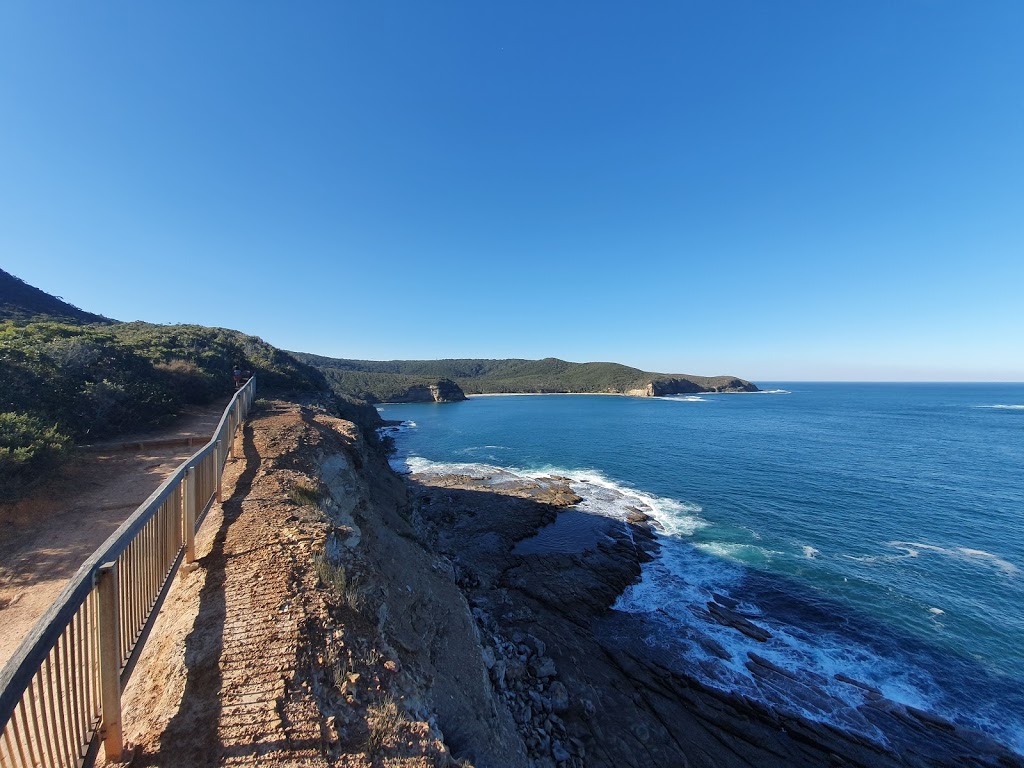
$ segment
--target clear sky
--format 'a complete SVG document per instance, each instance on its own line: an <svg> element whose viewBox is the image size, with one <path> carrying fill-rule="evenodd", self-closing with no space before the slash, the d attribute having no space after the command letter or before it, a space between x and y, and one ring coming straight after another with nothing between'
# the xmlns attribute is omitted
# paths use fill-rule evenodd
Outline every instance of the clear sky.
<svg viewBox="0 0 1024 768"><path fill-rule="evenodd" d="M10 1L0 4L0 267L83 308L120 319L227 325L289 349L360 358L514 357L613 360L660 372L729 373L752 379L1024 380L1024 1L918 0L587 2L283 2L47 3Z"/></svg>

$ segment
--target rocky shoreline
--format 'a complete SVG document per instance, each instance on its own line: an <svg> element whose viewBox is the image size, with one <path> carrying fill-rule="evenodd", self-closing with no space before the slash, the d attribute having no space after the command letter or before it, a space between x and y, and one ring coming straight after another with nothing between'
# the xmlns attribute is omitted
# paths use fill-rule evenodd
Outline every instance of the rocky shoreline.
<svg viewBox="0 0 1024 768"><path fill-rule="evenodd" d="M529 765L564 768L571 766L938 766L942 765L1021 766L1024 761L983 734L965 730L925 712L895 703L855 679L842 681L864 693L860 714L883 734L886 744L805 717L779 712L737 694L708 687L689 676L675 658L645 641L655 631L643 617L614 610L611 606L626 587L640 578L642 564L658 555L659 545L650 520L638 509L624 522L569 509L579 501L567 479L425 474L406 477L412 498L411 522L428 546L450 563L478 626L486 668L497 699L506 706L522 739ZM800 690L804 683L754 652L744 663L753 675L810 697L817 692ZM708 614L718 622L757 640L766 631L739 615L726 597L708 602ZM551 524L565 514L588 519L589 536L575 536L555 547L530 546L558 527Z"/></svg>

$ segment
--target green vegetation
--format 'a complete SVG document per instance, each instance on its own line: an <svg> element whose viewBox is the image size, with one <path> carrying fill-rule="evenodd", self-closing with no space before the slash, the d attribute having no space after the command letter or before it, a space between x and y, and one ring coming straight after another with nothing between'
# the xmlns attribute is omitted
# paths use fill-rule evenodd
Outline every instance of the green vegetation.
<svg viewBox="0 0 1024 768"><path fill-rule="evenodd" d="M389 402L403 399L404 394L411 388L436 384L439 379L397 374L382 374L343 370L322 367L321 371L335 392L370 403Z"/></svg>
<svg viewBox="0 0 1024 768"><path fill-rule="evenodd" d="M375 402L387 402L414 386L450 378L467 394L498 393L577 393L592 392L623 393L647 389L653 382L675 391L700 391L742 388L750 384L730 377L710 377L653 373L615 363L574 363L552 358L540 360L507 359L501 360L477 359L460 359L425 361L374 361L337 359L302 353L294 353L297 358L320 369L335 390Z"/></svg>
<svg viewBox="0 0 1024 768"><path fill-rule="evenodd" d="M324 498L323 492L317 487L311 483L301 482L290 489L288 495L293 502L301 507L304 506L319 509L320 505Z"/></svg>
<svg viewBox="0 0 1024 768"><path fill-rule="evenodd" d="M11 413L0 413L0 500L14 496L32 479L48 471L62 459L69 446L70 439L55 427L27 414Z"/></svg>
<svg viewBox="0 0 1024 768"><path fill-rule="evenodd" d="M157 427L172 421L186 404L204 405L230 396L234 390L231 372L234 365L259 373L260 391L322 391L329 388L321 373L255 337L228 330L188 326L163 326L140 323L72 325L65 322L0 322L0 431L0 484L10 497L55 464L72 441L94 441L131 430Z"/></svg>

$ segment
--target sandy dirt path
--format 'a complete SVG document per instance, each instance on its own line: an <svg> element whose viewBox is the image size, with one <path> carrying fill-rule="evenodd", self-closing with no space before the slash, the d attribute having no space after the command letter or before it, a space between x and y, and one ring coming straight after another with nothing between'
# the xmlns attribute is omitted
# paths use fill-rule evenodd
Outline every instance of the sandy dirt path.
<svg viewBox="0 0 1024 768"><path fill-rule="evenodd" d="M189 410L174 426L163 430L119 437L117 444L82 451L48 483L17 503L0 504L0 622L5 630L0 635L0 666L8 661L31 628L90 554L200 445L138 450L123 450L120 443L173 439L186 437L209 438L222 415L224 402L209 407Z"/></svg>
<svg viewBox="0 0 1024 768"><path fill-rule="evenodd" d="M333 526L318 507L296 502L290 491L296 487L314 487L318 455L355 441L356 427L282 402L248 421L236 443L236 458L227 462L224 475L224 503L212 505L197 534L197 566L177 574L123 695L124 738L132 747L132 766L159 768L231 766L343 766L347 768L427 768L453 764L427 722L417 722L404 715L393 720L379 705L391 696L385 688L399 668L376 649L376 615L367 618L337 604L337 596L320 582L312 553L322 551ZM382 735L370 756L371 731ZM342 461L347 478L354 479L351 466Z"/></svg>
<svg viewBox="0 0 1024 768"><path fill-rule="evenodd" d="M293 579L296 553L286 546L295 532L273 513L281 490L277 485L253 496L253 482L261 464L249 424L237 443L241 455L226 466L224 480L225 503L213 505L197 536L198 570L178 575L125 696L126 739L135 746L134 766L209 766L277 762L281 759L322 766L318 712L307 696L287 696L286 689L294 679L300 625L305 618ZM274 418L258 421L261 444L274 428ZM288 713L286 703L309 711Z"/></svg>

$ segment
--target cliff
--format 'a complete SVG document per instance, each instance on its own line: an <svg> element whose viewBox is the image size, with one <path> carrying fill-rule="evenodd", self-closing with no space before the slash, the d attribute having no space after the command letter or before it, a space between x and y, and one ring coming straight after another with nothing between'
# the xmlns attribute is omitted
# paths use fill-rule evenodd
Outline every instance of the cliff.
<svg viewBox="0 0 1024 768"><path fill-rule="evenodd" d="M415 402L434 402L441 403L462 401L467 399L461 388L453 381L446 379L441 379L437 381L424 384L413 384L403 391L390 394L386 397L386 402L398 403ZM371 394L365 399L369 402L381 402L380 399Z"/></svg>
<svg viewBox="0 0 1024 768"><path fill-rule="evenodd" d="M758 392L758 388L750 382L738 378L725 376L715 377L670 377L653 379L641 388L625 392L630 395L645 397L657 397L683 394Z"/></svg>

